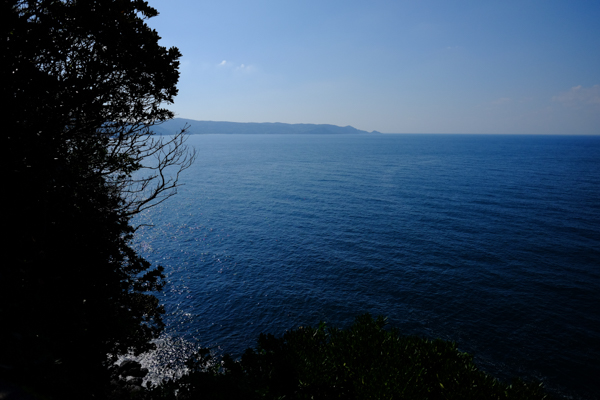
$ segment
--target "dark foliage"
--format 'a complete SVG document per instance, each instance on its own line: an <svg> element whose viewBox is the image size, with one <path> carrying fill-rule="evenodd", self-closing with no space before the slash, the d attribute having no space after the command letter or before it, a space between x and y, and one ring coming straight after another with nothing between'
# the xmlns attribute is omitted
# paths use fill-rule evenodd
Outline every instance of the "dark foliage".
<svg viewBox="0 0 600 400"><path fill-rule="evenodd" d="M130 225L131 215L172 195L176 189L178 173L189 166L195 155L186 153L182 133L166 141L156 140L149 135L151 126L174 116L160 105L171 101L176 93L179 51L175 48L167 49L158 45L158 35L145 24L145 19L158 13L145 2L137 0L10 0L2 2L2 100L5 124L4 145L6 165L5 200L5 255L0 272L0 372L5 380L38 395L63 398L75 394L80 398L102 395L110 378L109 366L120 353L147 351L163 326L161 315L163 311L156 297L148 292L162 288L162 269L153 268L128 245L134 230ZM143 175L133 175L146 167L141 162L151 156L156 158ZM176 165L175 176L169 180L163 172Z"/></svg>
<svg viewBox="0 0 600 400"><path fill-rule="evenodd" d="M190 364L191 372L177 381L165 383L145 394L150 398L171 398L184 399L372 399L548 399L547 395L539 385L516 380L511 384L505 384L478 370L469 354L458 352L455 343L401 335L398 331L385 329L385 320L381 317L374 319L368 315L362 315L349 329L342 330L321 325L317 328L301 328L288 332L280 338L269 335L260 335L256 349L248 349L238 362L226 357L220 362L215 362L205 350Z"/></svg>

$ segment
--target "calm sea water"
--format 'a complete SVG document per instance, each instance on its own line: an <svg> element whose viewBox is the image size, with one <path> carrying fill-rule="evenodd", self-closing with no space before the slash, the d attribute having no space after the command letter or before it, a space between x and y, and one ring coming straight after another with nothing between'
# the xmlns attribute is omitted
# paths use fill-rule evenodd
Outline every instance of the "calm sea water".
<svg viewBox="0 0 600 400"><path fill-rule="evenodd" d="M146 258L166 268L169 284L161 296L166 307L169 336L239 355L254 343L260 331L281 335L286 330L323 321L344 328L363 312L388 316L390 324L409 334L454 340L461 350L474 354L478 366L505 380L515 376L543 380L551 390L578 398L599 398L600 388L600 137L442 135L196 135L188 141L200 153L197 162L185 173L179 195L141 215L135 222L155 225L138 231L135 244Z"/></svg>

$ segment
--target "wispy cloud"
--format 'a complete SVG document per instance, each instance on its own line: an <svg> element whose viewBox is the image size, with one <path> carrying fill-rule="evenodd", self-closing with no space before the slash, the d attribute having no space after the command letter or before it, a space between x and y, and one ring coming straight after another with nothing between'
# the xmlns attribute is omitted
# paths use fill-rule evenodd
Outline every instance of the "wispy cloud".
<svg viewBox="0 0 600 400"><path fill-rule="evenodd" d="M225 60L224 60L217 64L218 69L219 68L225 68L238 72L249 73L254 71L255 67L252 65L245 64L243 63L239 64Z"/></svg>
<svg viewBox="0 0 600 400"><path fill-rule="evenodd" d="M236 66L236 71L249 72L253 71L254 67L252 65L248 65L242 64L237 67Z"/></svg>
<svg viewBox="0 0 600 400"><path fill-rule="evenodd" d="M552 100L558 102L562 103L566 105L576 106L590 104L595 104L600 105L600 85L595 85L591 87L587 88L583 87L581 85L573 87L568 91L564 92L552 97Z"/></svg>

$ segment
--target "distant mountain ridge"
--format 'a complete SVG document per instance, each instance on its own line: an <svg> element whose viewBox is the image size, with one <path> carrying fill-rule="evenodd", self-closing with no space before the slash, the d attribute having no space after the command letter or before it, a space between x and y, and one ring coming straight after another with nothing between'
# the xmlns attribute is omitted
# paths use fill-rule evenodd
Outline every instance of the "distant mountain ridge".
<svg viewBox="0 0 600 400"><path fill-rule="evenodd" d="M152 128L155 133L159 135L166 135L175 134L185 126L189 126L188 133L191 134L367 134L380 133L376 131L370 132L357 129L351 126L342 127L328 124L298 124L276 123L247 123L216 121L201 121L179 118L175 118Z"/></svg>

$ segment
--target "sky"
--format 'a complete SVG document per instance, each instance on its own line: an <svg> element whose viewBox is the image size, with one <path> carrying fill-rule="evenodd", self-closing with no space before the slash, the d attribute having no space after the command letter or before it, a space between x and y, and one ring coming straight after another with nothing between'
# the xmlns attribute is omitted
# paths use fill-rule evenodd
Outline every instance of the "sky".
<svg viewBox="0 0 600 400"><path fill-rule="evenodd" d="M517 134L600 134L600 0L545 1L377 0L245 0L148 0L161 14L146 21L161 37L160 44L167 47L176 46L182 53L180 69L179 93L170 107L178 117L199 120L243 122L324 123L386 133L494 133Z"/></svg>

